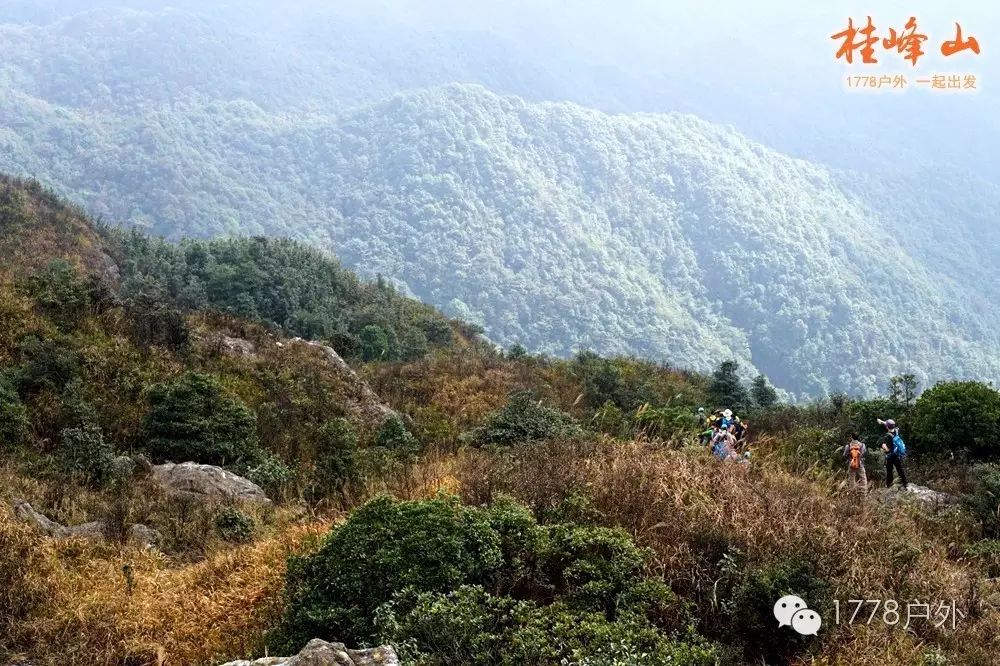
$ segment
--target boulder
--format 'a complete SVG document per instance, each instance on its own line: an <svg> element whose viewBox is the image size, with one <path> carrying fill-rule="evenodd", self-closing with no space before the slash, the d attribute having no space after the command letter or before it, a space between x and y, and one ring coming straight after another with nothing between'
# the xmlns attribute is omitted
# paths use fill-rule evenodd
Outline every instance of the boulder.
<svg viewBox="0 0 1000 666"><path fill-rule="evenodd" d="M364 650L350 650L341 643L330 643L316 638L307 644L298 655L291 657L269 657L252 661L246 660L228 662L221 666L399 666L400 662L392 646L385 646Z"/></svg>
<svg viewBox="0 0 1000 666"><path fill-rule="evenodd" d="M14 513L21 520L32 525L37 529L48 536L59 539L81 538L86 539L102 539L104 535L104 526L102 522L95 521L73 526L65 526L50 519L36 510L27 501L15 501ZM141 524L133 524L130 529L131 540L141 545L148 547L154 546L160 542L161 536L157 530Z"/></svg>
<svg viewBox="0 0 1000 666"><path fill-rule="evenodd" d="M246 339L226 336L222 335L220 339L220 345L222 352L228 355L242 357L250 357L254 356L256 350L254 344Z"/></svg>
<svg viewBox="0 0 1000 666"><path fill-rule="evenodd" d="M889 505L910 504L919 506L924 509L934 511L955 506L959 503L959 498L953 495L911 483L905 488L900 485L895 485L889 488L881 489L875 492L877 500Z"/></svg>
<svg viewBox="0 0 1000 666"><path fill-rule="evenodd" d="M356 418L371 427L378 427L391 417L400 415L390 407L383 403L376 393L357 374L341 356L332 348L317 342L295 338L291 342L308 346L318 350L327 363L348 390L346 405L348 411Z"/></svg>
<svg viewBox="0 0 1000 666"><path fill-rule="evenodd" d="M270 504L270 500L259 486L245 478L216 466L186 462L181 464L169 463L152 466L152 480L169 494L204 499L214 499L228 501Z"/></svg>

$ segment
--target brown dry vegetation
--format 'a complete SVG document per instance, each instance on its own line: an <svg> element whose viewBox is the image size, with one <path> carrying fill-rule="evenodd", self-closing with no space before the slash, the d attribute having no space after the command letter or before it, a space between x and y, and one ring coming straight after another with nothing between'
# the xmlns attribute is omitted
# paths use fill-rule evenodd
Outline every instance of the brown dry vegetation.
<svg viewBox="0 0 1000 666"><path fill-rule="evenodd" d="M516 496L542 513L556 509L565 497L577 492L590 499L587 513L602 523L624 527L653 552L652 567L666 579L678 594L697 603L702 618L714 618L721 589L730 582L718 563L736 553L737 577L776 562L801 559L815 563L817 575L831 583L833 599L882 599L956 602L966 616L955 630L920 622L908 631L883 625L823 627L820 645L800 663L831 664L920 664L929 646L940 646L956 664L993 664L1000 644L1000 611L982 600L997 589L956 546L969 539L967 521L956 512L932 516L917 510L892 510L840 491L835 483L812 482L792 475L763 454L753 465L720 464L696 447L676 449L657 443L607 441L601 444L547 443L500 456L479 451L463 451L456 463L461 493L468 502L482 503L499 494Z"/></svg>

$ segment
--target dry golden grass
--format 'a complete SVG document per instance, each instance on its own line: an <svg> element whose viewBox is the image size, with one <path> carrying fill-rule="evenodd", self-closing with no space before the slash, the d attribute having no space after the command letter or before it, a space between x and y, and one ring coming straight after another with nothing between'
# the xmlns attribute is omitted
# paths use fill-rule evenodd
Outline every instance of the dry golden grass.
<svg viewBox="0 0 1000 666"><path fill-rule="evenodd" d="M973 564L961 558L964 524L955 513L931 517L916 510L890 509L837 490L837 483L810 481L792 475L765 458L752 465L720 464L694 447L675 451L656 443L619 443L610 441L596 444L558 443L536 445L509 457L481 451L462 451L457 473L462 494L468 501L480 503L500 493L514 495L541 511L554 509L568 493L579 492L590 498L603 523L624 527L653 552L652 568L665 577L679 594L704 608L712 608L719 577L718 561L728 552L739 551L739 566L747 570L788 558L808 559L833 585L833 598L954 601L967 615L954 631L924 623L909 631L882 625L826 627L809 664L919 664L926 649L936 646L951 656L950 664L993 664L1000 647L1000 612L982 600L995 589Z"/></svg>
<svg viewBox="0 0 1000 666"><path fill-rule="evenodd" d="M825 627L804 664L919 664L929 650L941 650L953 664L996 664L1000 616L984 599L995 590L962 554L965 525L952 515L933 516L906 510L892 511L842 492L834 480L804 480L765 460L752 465L721 465L695 448L674 449L655 442L607 442L538 444L508 455L476 450L433 453L408 470L399 470L365 489L352 501L361 502L380 491L415 500L441 491L458 493L477 504L502 493L516 496L540 511L553 510L573 491L587 495L601 522L624 527L653 552L651 569L666 578L680 595L712 614L719 578L718 562L726 552L739 551L739 565L749 570L788 557L809 558L832 585L833 598L956 600L967 616L954 631L922 625L908 631L882 626ZM203 560L191 565L148 550L42 539L0 515L0 547L25 559L19 584L36 606L23 605L11 636L22 646L34 645L31 656L36 664L209 664L260 653L263 636L280 615L287 555L309 549L335 520L332 516L304 523L288 509L280 511L265 534L249 546L211 549ZM131 592L124 570L131 567Z"/></svg>
<svg viewBox="0 0 1000 666"><path fill-rule="evenodd" d="M329 524L315 523L285 528L250 545L213 554L200 563L177 567L159 553L134 547L118 550L105 545L74 541L59 543L46 539L43 549L53 565L42 581L53 593L44 610L18 625L22 644L36 646L29 654L36 664L211 664L260 651L265 631L274 625L281 611L281 594L287 557L329 529Z"/></svg>

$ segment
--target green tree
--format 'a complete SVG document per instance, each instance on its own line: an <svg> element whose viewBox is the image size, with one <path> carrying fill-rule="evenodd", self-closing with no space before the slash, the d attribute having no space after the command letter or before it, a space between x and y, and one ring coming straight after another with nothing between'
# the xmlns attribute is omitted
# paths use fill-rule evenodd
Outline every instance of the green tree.
<svg viewBox="0 0 1000 666"><path fill-rule="evenodd" d="M714 406L721 408L729 408L736 412L746 411L750 403L750 394L738 375L739 365L736 360L728 360L722 362L713 373L709 388L709 396Z"/></svg>
<svg viewBox="0 0 1000 666"><path fill-rule="evenodd" d="M382 360L387 360L390 348L388 335L382 327L374 324L371 324L364 327L360 335L362 359L367 362Z"/></svg>
<svg viewBox="0 0 1000 666"><path fill-rule="evenodd" d="M524 358L529 355L527 349L519 343L515 343L507 350L507 358L511 360L518 360Z"/></svg>
<svg viewBox="0 0 1000 666"><path fill-rule="evenodd" d="M189 372L177 380L153 386L149 392L150 410L144 421L146 445L151 455L160 460L187 461L217 465L250 464L259 457L257 426L255 414L239 399L228 394L213 376Z"/></svg>
<svg viewBox="0 0 1000 666"><path fill-rule="evenodd" d="M426 335L421 329L413 328L406 331L400 343L400 359L406 361L412 361L424 357L428 351L428 341Z"/></svg>
<svg viewBox="0 0 1000 666"><path fill-rule="evenodd" d="M777 394L774 388L770 384L765 376L761 374L754 379L751 386L751 394L754 402L759 408L766 409L777 403Z"/></svg>
<svg viewBox="0 0 1000 666"><path fill-rule="evenodd" d="M126 306L131 322L131 336L137 347L145 350L153 346L162 346L175 351L179 351L187 346L189 338L189 332L182 312L177 308L172 306L163 294L143 292L130 299Z"/></svg>
<svg viewBox="0 0 1000 666"><path fill-rule="evenodd" d="M88 313L91 305L90 298L91 289L87 282L80 277L72 265L61 259L52 261L38 274L29 279L30 290L42 312L64 332L72 330L79 326Z"/></svg>
<svg viewBox="0 0 1000 666"><path fill-rule="evenodd" d="M375 445L390 451L413 454L418 453L420 449L420 442L408 431L400 416L392 415L381 426L376 436Z"/></svg>
<svg viewBox="0 0 1000 666"><path fill-rule="evenodd" d="M889 398L892 402L907 408L912 406L916 397L916 391L918 386L918 382L914 374L901 374L890 378L889 387Z"/></svg>
<svg viewBox="0 0 1000 666"><path fill-rule="evenodd" d="M944 454L963 451L976 458L991 458L1000 454L1000 392L983 383L970 381L940 383L924 392L916 402L913 417L912 431L915 440L923 450L933 453Z"/></svg>

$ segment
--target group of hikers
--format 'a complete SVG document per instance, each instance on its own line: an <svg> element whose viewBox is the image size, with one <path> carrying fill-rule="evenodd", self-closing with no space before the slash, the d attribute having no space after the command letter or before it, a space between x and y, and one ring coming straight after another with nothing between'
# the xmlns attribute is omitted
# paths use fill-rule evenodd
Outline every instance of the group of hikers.
<svg viewBox="0 0 1000 666"><path fill-rule="evenodd" d="M746 448L746 438L749 425L729 409L717 410L709 415L703 407L698 409L696 417L700 426L704 428L699 439L718 460L744 462L749 461L750 453ZM885 429L879 439L879 447L885 455L886 487L892 487L896 472L904 489L909 487L904 465L906 454L906 446L894 419L876 420ZM853 489L866 493L868 486L865 459L869 449L856 431L851 433L849 440L843 448L843 456L847 464L848 481Z"/></svg>
<svg viewBox="0 0 1000 666"><path fill-rule="evenodd" d="M885 429L879 440L879 446L885 455L886 481L886 487L892 487L894 480L894 472L898 473L903 489L909 487L904 465L906 454L906 445L900 434L897 425L893 419L882 420L878 419L878 423ZM848 479L853 489L865 492L868 488L867 477L864 460L868 450L866 445L860 438L857 432L853 432L843 450L843 455L847 463Z"/></svg>
<svg viewBox="0 0 1000 666"><path fill-rule="evenodd" d="M729 408L707 414L705 408L698 408L697 420L706 428L700 435L702 443L708 445L715 456L721 460L744 461L749 459L749 451L743 451L748 430L747 423L737 416Z"/></svg>

